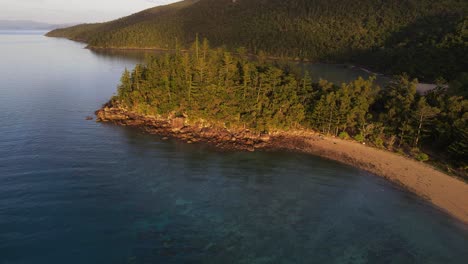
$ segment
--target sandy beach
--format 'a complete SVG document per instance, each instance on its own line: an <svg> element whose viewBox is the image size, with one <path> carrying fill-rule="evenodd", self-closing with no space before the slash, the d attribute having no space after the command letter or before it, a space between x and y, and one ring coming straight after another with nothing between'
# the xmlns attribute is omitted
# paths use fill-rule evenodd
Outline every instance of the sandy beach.
<svg viewBox="0 0 468 264"><path fill-rule="evenodd" d="M296 136L286 135L273 136L273 147L313 154L342 162L354 166L372 173L386 178L391 181L401 185L409 190L430 201L436 206L468 225L468 184L458 179L439 171L428 165L391 152L370 147L356 142L343 140L337 138L325 137L310 135L300 135Z"/></svg>
<svg viewBox="0 0 468 264"><path fill-rule="evenodd" d="M367 146L354 141L349 141L331 137L326 137L312 131L301 130L258 135L246 129L240 130L230 130L223 128L200 126L196 124L188 125L183 118L162 119L151 116L145 116L117 107L107 105L96 112L97 121L115 123L121 125L137 127L151 134L155 134L160 136L177 138L189 143L200 142L210 144L222 149L228 149L249 151L262 150L280 150L300 152L316 155L344 163L383 177L402 186L412 192L430 201L437 207L468 225L468 184L463 181L448 175L426 164L397 154L392 152Z"/></svg>

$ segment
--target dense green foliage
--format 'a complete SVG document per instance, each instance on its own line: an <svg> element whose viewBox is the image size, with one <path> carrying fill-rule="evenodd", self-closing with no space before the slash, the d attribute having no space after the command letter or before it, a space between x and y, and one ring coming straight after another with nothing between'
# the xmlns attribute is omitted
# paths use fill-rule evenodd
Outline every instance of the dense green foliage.
<svg viewBox="0 0 468 264"><path fill-rule="evenodd" d="M50 32L48 36L66 37L87 42L92 47L137 47L170 48L177 46L187 47L194 39L196 33L209 39L215 47L224 45L232 49L243 46L251 53L257 54L264 52L269 55L328 62L347 62L361 64L386 73L399 74L405 72L422 80L432 81L440 77L450 80L454 79L458 73L468 69L468 20L466 16L468 9L468 2L464 0L315 0L187 0L170 5L153 8L127 17L106 23L82 25Z"/></svg>
<svg viewBox="0 0 468 264"><path fill-rule="evenodd" d="M177 50L173 53L151 58L144 64L137 65L131 72L125 71L122 77L117 96L113 100L134 111L149 115L172 116L185 116L192 122L199 122L231 128L246 128L260 132L310 128L323 133L347 138L351 137L361 142L368 142L378 147L394 150L402 149L425 161L427 157L419 151L420 146L434 152L441 153L440 157L449 158L462 166L466 166L468 145L468 100L461 94L466 93L468 86L466 74L461 76L448 89L440 87L424 96L416 93L417 80L411 80L405 75L396 76L388 86L382 89L373 84L373 78L366 80L361 78L338 86L325 80L314 81L307 73L303 74L291 66L249 60L242 49L234 55L223 48L211 49L205 39L202 43L195 41L189 53Z"/></svg>

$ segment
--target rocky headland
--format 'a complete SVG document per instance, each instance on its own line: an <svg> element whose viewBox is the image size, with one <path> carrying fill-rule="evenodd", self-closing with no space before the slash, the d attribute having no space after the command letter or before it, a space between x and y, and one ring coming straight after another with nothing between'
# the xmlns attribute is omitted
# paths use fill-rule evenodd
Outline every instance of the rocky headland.
<svg viewBox="0 0 468 264"><path fill-rule="evenodd" d="M163 138L175 138L190 143L202 142L212 145L220 149L249 151L262 150L281 150L307 153L338 161L386 178L391 181L428 200L445 212L468 224L468 184L433 168L427 164L387 151L367 146L353 141L343 140L332 137L327 137L310 130L302 130L275 132L264 134L254 132L248 129L239 129L235 130L222 127L210 126L205 123L189 122L188 118L174 116L166 118L138 114L118 105L108 103L96 112L97 122L109 122L125 126L137 127L148 133L158 135Z"/></svg>

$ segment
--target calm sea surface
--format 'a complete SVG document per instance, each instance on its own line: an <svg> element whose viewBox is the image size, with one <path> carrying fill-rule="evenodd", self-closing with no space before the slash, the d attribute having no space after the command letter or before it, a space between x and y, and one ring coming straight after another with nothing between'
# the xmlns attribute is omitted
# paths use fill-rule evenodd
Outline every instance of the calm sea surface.
<svg viewBox="0 0 468 264"><path fill-rule="evenodd" d="M468 231L466 227L434 208L426 202L378 177L342 164L312 156L287 153L268 153L220 152L202 145L189 145L173 141L164 141L132 129L86 121L85 117L90 115L114 93L122 71L133 66L140 58L121 54L97 53L84 49L84 45L66 40L47 38L35 33L2 32L0 36L0 264L105 263L442 263L468 263Z"/></svg>

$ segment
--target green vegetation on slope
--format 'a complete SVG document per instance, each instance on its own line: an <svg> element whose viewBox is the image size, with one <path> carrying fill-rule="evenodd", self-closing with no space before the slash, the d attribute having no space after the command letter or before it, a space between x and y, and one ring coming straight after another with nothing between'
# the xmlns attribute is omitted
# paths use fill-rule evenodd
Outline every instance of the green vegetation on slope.
<svg viewBox="0 0 468 264"><path fill-rule="evenodd" d="M386 73L399 74L405 72L422 80L432 81L440 77L451 80L468 68L468 20L466 16L468 2L463 0L303 0L188 0L169 5L150 9L139 13L107 23L82 25L50 32L49 36L64 37L87 42L91 47L136 48L162 48L171 49L177 45L185 47L194 40L196 33L209 39L214 46L225 45L229 48L245 47L251 53L258 54L264 51L267 55L327 62L347 62L361 64Z"/></svg>
<svg viewBox="0 0 468 264"><path fill-rule="evenodd" d="M182 52L178 49L174 53L151 58L144 64L137 65L132 72L124 71L118 93L112 100L140 114L168 116L184 116L193 122L204 122L232 128L246 128L260 132L309 128L319 131L325 134L338 135L343 138L352 137L361 142L365 141L379 147L397 151L412 152L414 156L424 161L428 157L418 149L426 149L439 154L439 159L445 159L461 167L466 166L468 145L468 101L462 94L468 90L468 79L466 74L461 76L448 89L440 87L425 96L416 93L417 80L411 80L405 75L398 76L384 89L380 89L373 84L373 79L365 80L361 78L338 86L324 80L314 82L307 73L301 74L293 66L273 64L262 61L249 61L242 48L235 55L222 48L210 49L206 40L201 43L197 41L192 45L190 52Z"/></svg>

